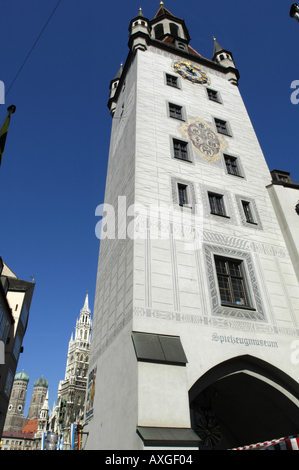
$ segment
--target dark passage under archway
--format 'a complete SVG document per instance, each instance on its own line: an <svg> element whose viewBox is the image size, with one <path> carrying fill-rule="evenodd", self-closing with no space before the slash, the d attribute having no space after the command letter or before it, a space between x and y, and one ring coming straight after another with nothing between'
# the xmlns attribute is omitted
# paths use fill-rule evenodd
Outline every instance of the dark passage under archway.
<svg viewBox="0 0 299 470"><path fill-rule="evenodd" d="M202 449L217 450L232 448L292 435L299 433L299 410L296 404L299 394L299 386L295 381L279 370L270 365L250 356L243 356L226 362L211 370L196 382L189 392L192 428L202 439Z"/></svg>

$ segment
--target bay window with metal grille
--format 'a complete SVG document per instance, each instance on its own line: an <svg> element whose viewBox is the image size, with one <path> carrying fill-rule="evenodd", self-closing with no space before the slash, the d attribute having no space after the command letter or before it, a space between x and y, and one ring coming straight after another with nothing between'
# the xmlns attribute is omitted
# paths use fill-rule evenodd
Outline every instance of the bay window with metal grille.
<svg viewBox="0 0 299 470"><path fill-rule="evenodd" d="M244 268L242 260L238 260L215 256L215 262L221 303L223 306L246 307L250 308L251 307L248 294L246 290L246 284Z"/></svg>

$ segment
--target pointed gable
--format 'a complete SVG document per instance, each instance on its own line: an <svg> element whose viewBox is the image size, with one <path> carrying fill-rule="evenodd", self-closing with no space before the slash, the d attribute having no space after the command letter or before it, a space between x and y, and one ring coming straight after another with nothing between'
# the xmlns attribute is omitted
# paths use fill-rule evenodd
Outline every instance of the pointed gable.
<svg viewBox="0 0 299 470"><path fill-rule="evenodd" d="M160 7L158 11L154 17L154 19L165 14L167 14L174 17L174 15L168 10L164 7L164 3L162 2L160 2Z"/></svg>

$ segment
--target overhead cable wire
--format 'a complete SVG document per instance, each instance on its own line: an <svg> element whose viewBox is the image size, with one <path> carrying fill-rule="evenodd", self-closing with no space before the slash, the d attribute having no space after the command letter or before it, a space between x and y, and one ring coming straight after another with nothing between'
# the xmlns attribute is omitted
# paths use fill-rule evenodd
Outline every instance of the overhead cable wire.
<svg viewBox="0 0 299 470"><path fill-rule="evenodd" d="M43 33L51 19L62 0L59 0L51 14L47 21L38 37L32 47L24 61L15 77L5 95L5 97L7 96L9 92L16 80L24 66L27 61L33 50Z"/></svg>

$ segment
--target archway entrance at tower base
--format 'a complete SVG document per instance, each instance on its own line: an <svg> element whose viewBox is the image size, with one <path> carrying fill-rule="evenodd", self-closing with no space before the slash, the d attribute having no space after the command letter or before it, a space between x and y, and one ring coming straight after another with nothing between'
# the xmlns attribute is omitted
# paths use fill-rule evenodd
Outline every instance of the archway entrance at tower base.
<svg viewBox="0 0 299 470"><path fill-rule="evenodd" d="M201 450L220 450L238 447L288 436L299 434L299 384L279 369L274 367L267 363L251 356L241 356L220 364L206 373L192 387L189 392L191 419L191 425L202 441Z"/></svg>

